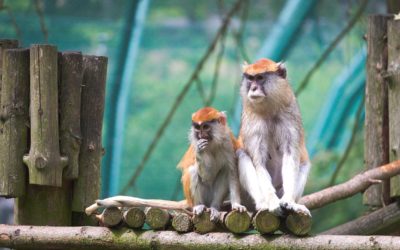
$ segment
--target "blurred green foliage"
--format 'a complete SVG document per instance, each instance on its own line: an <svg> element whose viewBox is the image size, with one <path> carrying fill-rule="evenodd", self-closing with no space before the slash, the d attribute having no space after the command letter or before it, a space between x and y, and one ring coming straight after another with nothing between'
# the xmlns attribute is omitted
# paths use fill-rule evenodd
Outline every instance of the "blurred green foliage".
<svg viewBox="0 0 400 250"><path fill-rule="evenodd" d="M131 176L178 93L187 80L212 39L219 26L221 17L234 1L152 0L144 28L132 84L125 135L122 169L120 179L121 189ZM42 1L50 43L56 44L60 50L80 50L88 54L105 55L109 57L109 82L113 79L120 46L129 0L92 0L88 1L68 0L46 0ZM145 198L183 199L179 184L180 172L175 167L188 146L187 136L191 123L190 118L192 113L203 105L195 84L187 95L135 185L128 194ZM346 23L358 6L358 0L325 1L319 1L303 25L289 54L284 60L287 64L289 80L295 88L330 42ZM362 38L366 31L366 13L358 23L340 44L312 78L307 88L298 99L302 112L306 134L311 131L333 81L347 65L365 42ZM241 64L244 60L238 51L232 32L240 28L240 17L235 17L226 38L224 55L220 72L215 101L212 105L221 110L226 110L231 118L238 98L238 88L241 78ZM44 43L33 1L17 0L6 0L5 3L12 12L0 11L0 36L10 38L17 37L15 25L21 29L21 41L24 46L34 43ZM243 42L246 51L252 61L256 60L257 51L267 37L285 1L261 0L250 0L248 17L243 35ZM314 233L357 217L364 212L360 194L352 198L335 203L314 212ZM312 161L313 165L305 193L310 193L326 187L337 162L341 157L340 153L321 149ZM363 169L363 131L359 130L357 135L356 142L344 167L336 183L343 182ZM201 71L202 86L208 94L213 75L216 52ZM377 0L369 2L368 12L384 11L384 4ZM353 124L348 124L350 131Z"/></svg>

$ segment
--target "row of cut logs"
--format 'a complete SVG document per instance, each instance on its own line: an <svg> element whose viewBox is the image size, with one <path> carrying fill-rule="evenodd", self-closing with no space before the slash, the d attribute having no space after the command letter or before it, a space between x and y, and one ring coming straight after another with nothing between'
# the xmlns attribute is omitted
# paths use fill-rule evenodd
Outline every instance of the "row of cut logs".
<svg viewBox="0 0 400 250"><path fill-rule="evenodd" d="M110 227L125 226L134 229L142 229L145 223L153 230L174 230L180 233L185 233L193 231L203 234L215 231L229 231L237 234L244 233L250 230L256 230L261 234L271 234L279 230L285 232L300 236L307 235L311 228L311 217L301 214L291 213L285 218L281 218L265 210L254 213L233 211L227 212L221 212L218 222L215 223L210 220L210 212L206 211L199 216L192 216L183 212L152 207L142 208L134 207L128 208L108 207L103 210L101 214L95 215L100 225Z"/></svg>

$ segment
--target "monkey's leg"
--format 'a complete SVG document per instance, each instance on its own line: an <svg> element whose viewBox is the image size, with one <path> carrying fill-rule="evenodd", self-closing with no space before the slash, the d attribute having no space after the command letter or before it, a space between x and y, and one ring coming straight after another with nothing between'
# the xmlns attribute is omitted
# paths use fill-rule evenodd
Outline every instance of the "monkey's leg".
<svg viewBox="0 0 400 250"><path fill-rule="evenodd" d="M302 164L301 164L299 168L299 172L297 180L297 187L298 187L295 191L295 200L296 202L300 199L303 194L307 179L311 167L311 163L310 162L306 162Z"/></svg>
<svg viewBox="0 0 400 250"><path fill-rule="evenodd" d="M258 172L251 159L243 149L237 150L239 176L240 182L243 187L250 195L254 199L256 206L256 210L261 210L266 209L277 214L281 214L279 203L279 199L275 196L275 191L271 183L271 179L268 173L262 173L262 178L258 177ZM267 194L272 192L273 197L267 200L268 196ZM261 178L263 183L264 182L263 186L260 182L259 184Z"/></svg>
<svg viewBox="0 0 400 250"><path fill-rule="evenodd" d="M236 164L231 164L229 172L229 188L230 198L232 210L238 210L239 212L243 212L247 211L246 207L242 205L241 206L240 190L240 186L238 173L238 169L236 168Z"/></svg>
<svg viewBox="0 0 400 250"><path fill-rule="evenodd" d="M227 196L228 192L229 182L228 177L229 179L229 174L228 169L224 169L226 170L221 170L221 171L217 176L214 181L213 186L214 193L212 197L213 197L210 205L210 220L216 223L219 219L219 211L224 200Z"/></svg>
<svg viewBox="0 0 400 250"><path fill-rule="evenodd" d="M296 199L300 188L304 189L304 185L307 177L302 176L303 180L300 180L300 174L299 161L296 156L292 153L284 152L282 160L282 171L283 189L284 193L280 201L280 206L285 209L293 211L297 213L302 213L311 216L309 210L305 206L296 203ZM293 153L293 150L289 151ZM306 174L305 172L301 174ZM298 182L301 181L302 183Z"/></svg>

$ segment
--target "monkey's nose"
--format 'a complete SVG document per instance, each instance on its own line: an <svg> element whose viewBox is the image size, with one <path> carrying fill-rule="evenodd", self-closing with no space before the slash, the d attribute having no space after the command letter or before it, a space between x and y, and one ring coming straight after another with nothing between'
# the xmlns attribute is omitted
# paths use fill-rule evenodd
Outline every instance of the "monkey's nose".
<svg viewBox="0 0 400 250"><path fill-rule="evenodd" d="M252 85L251 87L251 91L253 91L253 92L257 90L258 86L257 88L257 85Z"/></svg>

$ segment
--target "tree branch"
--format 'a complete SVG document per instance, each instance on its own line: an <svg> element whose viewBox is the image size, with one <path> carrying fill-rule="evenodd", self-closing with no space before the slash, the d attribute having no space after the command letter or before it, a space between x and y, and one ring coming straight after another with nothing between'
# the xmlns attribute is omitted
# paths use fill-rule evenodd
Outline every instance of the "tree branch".
<svg viewBox="0 0 400 250"><path fill-rule="evenodd" d="M358 249L375 249L378 247L381 249L398 249L400 242L400 237L386 236L345 236L321 235L303 238L288 236L262 236L258 234L253 234L233 237L232 233L215 233L202 235L195 233L180 234L173 231L135 231L126 228L118 229L111 229L103 227L59 227L4 225L0 225L0 247L17 248L42 249L120 249L128 250L133 249L214 249L214 250L231 248L250 249Z"/></svg>
<svg viewBox="0 0 400 250"><path fill-rule="evenodd" d="M398 160L387 164L367 171L359 174L354 177L346 182L332 187L327 188L318 192L302 197L298 203L303 204L310 209L316 209L324 206L330 203L353 196L355 194L364 191L371 185L375 182L370 180L382 180L387 179L393 176L400 174L400 160Z"/></svg>
<svg viewBox="0 0 400 250"><path fill-rule="evenodd" d="M400 222L400 210L399 203L396 202L373 212L369 214L356 219L328 230L320 234L329 235L360 235L383 234L397 230L399 230L398 226Z"/></svg>

